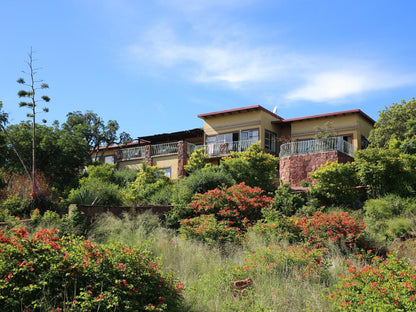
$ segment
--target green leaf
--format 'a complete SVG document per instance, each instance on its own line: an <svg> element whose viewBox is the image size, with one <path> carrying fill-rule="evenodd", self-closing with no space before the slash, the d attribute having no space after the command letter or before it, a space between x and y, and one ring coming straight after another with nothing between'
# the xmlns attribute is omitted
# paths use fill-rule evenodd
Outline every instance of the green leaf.
<svg viewBox="0 0 416 312"><path fill-rule="evenodd" d="M19 98L20 97L23 97L28 96L28 92L24 90L20 90L18 93Z"/></svg>

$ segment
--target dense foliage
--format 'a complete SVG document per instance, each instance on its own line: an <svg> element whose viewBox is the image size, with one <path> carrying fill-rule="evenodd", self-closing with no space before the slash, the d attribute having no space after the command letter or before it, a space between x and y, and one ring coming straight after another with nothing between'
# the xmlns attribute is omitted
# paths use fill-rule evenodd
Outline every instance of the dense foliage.
<svg viewBox="0 0 416 312"><path fill-rule="evenodd" d="M329 295L333 302L333 311L414 311L416 308L416 267L412 266L398 257L396 253L392 253L385 259L379 258L375 258L373 263L359 268L353 265L349 265L347 273L341 275L334 292Z"/></svg>
<svg viewBox="0 0 416 312"><path fill-rule="evenodd" d="M310 188L311 195L319 199L320 202L325 205L344 206L353 206L357 200L359 195L355 187L356 187L360 184L356 168L354 163L346 163L328 162L320 167L319 169L310 174L310 178L314 181Z"/></svg>
<svg viewBox="0 0 416 312"><path fill-rule="evenodd" d="M375 198L392 193L403 196L408 196L416 194L416 155L401 154L398 150L367 149L355 152L355 163L360 181L361 185L368 186L368 193L370 197Z"/></svg>
<svg viewBox="0 0 416 312"><path fill-rule="evenodd" d="M380 112L379 117L370 134L369 139L371 147L388 149L391 140L402 141L406 138L406 132L408 131L407 124L410 120L416 120L416 100L413 99L407 102L403 100L401 103L394 103Z"/></svg>
<svg viewBox="0 0 416 312"><path fill-rule="evenodd" d="M128 248L118 244L105 247L74 237L59 237L56 230L43 230L38 232L29 239L27 231L23 228L17 228L11 237L0 231L0 244L2 252L0 254L0 302L3 311L86 311L90 310L133 311L179 311L181 285L173 280L171 276L161 273L157 263L149 256L147 252L138 248Z"/></svg>
<svg viewBox="0 0 416 312"><path fill-rule="evenodd" d="M222 160L221 165L223 169L230 173L236 182L237 183L245 182L248 185L252 187L258 187L267 192L273 192L277 184L277 167L279 162L278 158L268 153L261 149L259 144L257 143L251 145L245 152L231 152L231 156L226 157Z"/></svg>

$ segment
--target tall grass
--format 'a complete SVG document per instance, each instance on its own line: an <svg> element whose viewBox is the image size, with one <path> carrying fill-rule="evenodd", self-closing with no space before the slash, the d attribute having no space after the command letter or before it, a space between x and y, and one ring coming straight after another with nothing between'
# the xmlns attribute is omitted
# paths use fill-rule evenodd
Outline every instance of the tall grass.
<svg viewBox="0 0 416 312"><path fill-rule="evenodd" d="M332 282L330 278L324 281L317 279L299 278L295 268L292 274L277 274L253 273L253 287L247 291L246 295L235 297L232 292L230 286L234 280L233 273L233 267L242 263L247 251L262 244L261 240L254 240L245 246L235 246L231 245L219 248L205 245L202 243L183 239L174 232L161 226L156 215L144 214L137 216L124 215L121 219L110 215L103 215L96 223L90 234L90 239L103 243L112 242L119 242L126 245L138 245L152 252L158 259L159 264L162 269L175 272L176 278L184 284L184 304L187 311L203 312L219 311L329 311L328 305L325 294L328 284ZM333 276L340 273L338 269L331 268ZM342 260L341 252L335 263Z"/></svg>

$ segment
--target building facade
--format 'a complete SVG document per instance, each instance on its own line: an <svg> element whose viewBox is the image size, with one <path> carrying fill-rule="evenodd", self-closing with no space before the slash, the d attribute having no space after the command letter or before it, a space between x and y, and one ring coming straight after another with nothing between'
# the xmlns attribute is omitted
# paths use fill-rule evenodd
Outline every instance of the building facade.
<svg viewBox="0 0 416 312"><path fill-rule="evenodd" d="M155 135L138 138L135 142L122 146L112 146L102 151L102 161L116 164L119 169L127 168L139 170L143 163L157 166L165 171L173 180L185 175L184 167L187 162L189 156L195 149L203 147L213 163L218 163L221 158L228 155L232 152L244 152L252 143L258 143L266 151L282 158L302 154L309 154L323 151L323 148L337 151L352 156L354 151L365 148L367 144L367 138L374 125L375 121L360 110L353 110L310 116L289 119L285 119L259 105L257 105L197 115L204 121L203 128ZM325 141L316 139L320 135L334 137Z"/></svg>

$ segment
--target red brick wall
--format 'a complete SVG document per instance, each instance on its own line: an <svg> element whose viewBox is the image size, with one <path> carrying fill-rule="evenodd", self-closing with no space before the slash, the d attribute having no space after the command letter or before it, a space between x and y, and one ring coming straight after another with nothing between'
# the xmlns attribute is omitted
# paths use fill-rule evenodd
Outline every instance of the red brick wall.
<svg viewBox="0 0 416 312"><path fill-rule="evenodd" d="M351 162L354 160L353 157L338 151L329 151L329 152L295 155L285 157L281 157L279 165L280 169L280 179L285 183L289 183L293 187L300 186L300 182L303 180L310 181L309 177L309 173L314 171L318 169L321 165L327 162L335 162L342 163Z"/></svg>

